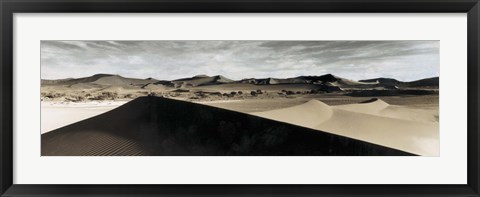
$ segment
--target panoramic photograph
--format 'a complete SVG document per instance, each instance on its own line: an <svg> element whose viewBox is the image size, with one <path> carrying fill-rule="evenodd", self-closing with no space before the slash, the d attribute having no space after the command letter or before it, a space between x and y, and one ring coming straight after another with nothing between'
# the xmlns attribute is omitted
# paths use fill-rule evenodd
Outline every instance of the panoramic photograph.
<svg viewBox="0 0 480 197"><path fill-rule="evenodd" d="M200 40L96 41L78 41L44 40L41 44L41 156L440 156L439 121L439 41L427 40L337 41Z"/></svg>

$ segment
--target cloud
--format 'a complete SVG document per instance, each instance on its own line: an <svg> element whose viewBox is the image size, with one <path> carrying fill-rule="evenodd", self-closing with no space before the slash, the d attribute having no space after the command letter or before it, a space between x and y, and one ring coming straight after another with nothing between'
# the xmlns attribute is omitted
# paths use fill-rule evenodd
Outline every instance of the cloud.
<svg viewBox="0 0 480 197"><path fill-rule="evenodd" d="M199 74L216 75L220 74L233 79L240 79L250 77L293 77L301 75L319 75L330 73L340 76L357 80L378 77L391 77L407 81L439 75L439 41L434 41L41 41L41 58L42 78L49 79L90 76L99 73L108 73L131 77L143 78L152 77L159 79L173 79L193 76Z"/></svg>

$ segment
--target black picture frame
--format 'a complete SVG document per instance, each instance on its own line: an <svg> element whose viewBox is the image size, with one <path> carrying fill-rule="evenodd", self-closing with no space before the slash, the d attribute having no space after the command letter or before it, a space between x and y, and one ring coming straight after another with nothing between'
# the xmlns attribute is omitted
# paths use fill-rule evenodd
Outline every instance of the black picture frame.
<svg viewBox="0 0 480 197"><path fill-rule="evenodd" d="M0 0L1 17L0 92L0 142L0 190L1 196L137 196L141 195L156 196L261 196L310 196L314 195L337 196L369 196L374 195L385 196L479 196L479 98L479 77L480 15L480 5L478 0L334 0L178 0L70 0ZM205 12L216 13L314 13L318 12L331 13L440 13L468 13L468 145L468 183L464 185L289 185L31 185L13 184L13 102L13 13L130 13L159 12L174 13L201 13Z"/></svg>

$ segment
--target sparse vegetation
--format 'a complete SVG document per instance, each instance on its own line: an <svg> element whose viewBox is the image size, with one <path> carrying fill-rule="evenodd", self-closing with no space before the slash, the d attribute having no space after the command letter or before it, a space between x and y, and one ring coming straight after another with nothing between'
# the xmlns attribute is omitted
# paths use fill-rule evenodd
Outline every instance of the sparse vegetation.
<svg viewBox="0 0 480 197"><path fill-rule="evenodd" d="M50 92L46 93L42 93L42 96L47 98L51 98L51 99L64 97L67 95L64 93L55 93Z"/></svg>
<svg viewBox="0 0 480 197"><path fill-rule="evenodd" d="M80 102L85 100L85 97L81 96L67 96L69 97L65 97L66 102L67 101L76 102Z"/></svg>
<svg viewBox="0 0 480 197"><path fill-rule="evenodd" d="M115 100L117 98L118 94L119 93L113 92L101 92L100 94L93 96L92 100Z"/></svg>
<svg viewBox="0 0 480 197"><path fill-rule="evenodd" d="M294 92L289 90L289 91L286 92L287 95L292 95L296 93Z"/></svg>

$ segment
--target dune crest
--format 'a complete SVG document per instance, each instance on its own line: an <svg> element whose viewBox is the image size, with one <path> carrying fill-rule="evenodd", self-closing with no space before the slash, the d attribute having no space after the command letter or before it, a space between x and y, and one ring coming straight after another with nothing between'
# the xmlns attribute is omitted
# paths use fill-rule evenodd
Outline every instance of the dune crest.
<svg viewBox="0 0 480 197"><path fill-rule="evenodd" d="M306 127L313 128L331 118L333 111L332 107L318 100L313 99L303 104L286 108L264 112L257 112L252 114L257 116L266 117L270 119L281 121Z"/></svg>
<svg viewBox="0 0 480 197"><path fill-rule="evenodd" d="M336 106L336 108L342 109L344 110L362 113L372 114L377 116L379 112L391 106L391 105L380 99L374 98L371 99L355 104L351 104Z"/></svg>

